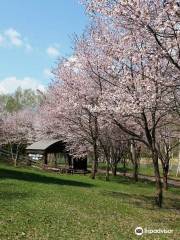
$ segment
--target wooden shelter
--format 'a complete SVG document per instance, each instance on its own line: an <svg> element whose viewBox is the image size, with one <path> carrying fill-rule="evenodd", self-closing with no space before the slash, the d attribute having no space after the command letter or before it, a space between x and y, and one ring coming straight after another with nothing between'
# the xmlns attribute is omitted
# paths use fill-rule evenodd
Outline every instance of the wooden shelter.
<svg viewBox="0 0 180 240"><path fill-rule="evenodd" d="M26 151L30 159L34 160L32 161L37 161L42 160L45 165L48 165L48 155L52 154L56 157L57 154L62 154L68 163L68 167L72 169L74 171L87 171L87 158L72 158L66 149L66 147L65 143L59 140L55 140L50 139L52 140L42 140L34 143L26 148Z"/></svg>

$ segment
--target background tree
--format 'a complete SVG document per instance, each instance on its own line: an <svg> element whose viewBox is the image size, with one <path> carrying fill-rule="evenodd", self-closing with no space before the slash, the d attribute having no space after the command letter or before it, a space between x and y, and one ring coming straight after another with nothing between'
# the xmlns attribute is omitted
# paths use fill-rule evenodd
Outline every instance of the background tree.
<svg viewBox="0 0 180 240"><path fill-rule="evenodd" d="M18 112L10 113L6 113L2 118L2 128L1 141L1 145L8 145L9 149L10 149L12 161L13 161L16 167L17 163L19 156L20 152L27 146L27 144L32 142L33 141L32 136L32 127L33 129L32 123L33 115L31 111L25 110L19 110Z"/></svg>
<svg viewBox="0 0 180 240"><path fill-rule="evenodd" d="M43 98L42 94L31 89L24 89L24 90L19 87L14 93L10 94L1 94L0 96L0 100L3 105L4 105L4 109L8 112L12 112L27 108L35 109L42 102Z"/></svg>

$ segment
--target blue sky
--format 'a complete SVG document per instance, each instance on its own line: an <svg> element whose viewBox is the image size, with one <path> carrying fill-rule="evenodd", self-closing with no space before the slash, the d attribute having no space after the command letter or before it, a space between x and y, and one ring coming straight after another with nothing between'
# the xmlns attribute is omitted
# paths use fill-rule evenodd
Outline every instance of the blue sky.
<svg viewBox="0 0 180 240"><path fill-rule="evenodd" d="M0 83L0 93L4 93L13 92L19 85L24 88L28 88L31 87L35 89L47 86L51 78L50 69L55 66L58 58L62 56L68 57L72 55L73 37L73 33L80 35L88 24L88 18L85 14L83 6L79 4L79 0L0 0Z"/></svg>

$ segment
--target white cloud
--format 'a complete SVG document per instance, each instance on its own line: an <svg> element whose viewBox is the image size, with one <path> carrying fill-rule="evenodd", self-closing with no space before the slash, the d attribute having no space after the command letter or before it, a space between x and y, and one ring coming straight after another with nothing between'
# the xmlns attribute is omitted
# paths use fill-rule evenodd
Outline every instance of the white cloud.
<svg viewBox="0 0 180 240"><path fill-rule="evenodd" d="M21 37L21 34L14 29L12 28L7 29L4 33L4 34L9 40L12 45L19 47L23 45L23 41Z"/></svg>
<svg viewBox="0 0 180 240"><path fill-rule="evenodd" d="M50 46L46 49L46 53L51 57L58 57L60 53L58 47L54 46Z"/></svg>
<svg viewBox="0 0 180 240"><path fill-rule="evenodd" d="M0 34L0 47L2 45L4 41L4 37Z"/></svg>
<svg viewBox="0 0 180 240"><path fill-rule="evenodd" d="M32 52L33 51L33 47L28 43L26 44L25 45L26 52Z"/></svg>
<svg viewBox="0 0 180 240"><path fill-rule="evenodd" d="M52 78L53 76L53 75L50 69L46 68L43 70L44 77L45 76L47 78Z"/></svg>
<svg viewBox="0 0 180 240"><path fill-rule="evenodd" d="M28 89L30 88L34 90L40 89L39 90L43 91L45 90L45 86L39 83L38 80L35 79L31 77L24 77L23 79L19 79L15 76L12 76L5 78L2 80L0 80L0 93L5 93L3 94L12 93L19 87L21 87L23 89Z"/></svg>
<svg viewBox="0 0 180 240"><path fill-rule="evenodd" d="M10 29L6 29L3 33L0 34L0 47L6 47L4 48L15 47L24 48L25 51L29 53L30 51L31 53L33 49L32 47L29 43L27 39L27 38L22 37L22 36L18 31L13 28L8 28Z"/></svg>

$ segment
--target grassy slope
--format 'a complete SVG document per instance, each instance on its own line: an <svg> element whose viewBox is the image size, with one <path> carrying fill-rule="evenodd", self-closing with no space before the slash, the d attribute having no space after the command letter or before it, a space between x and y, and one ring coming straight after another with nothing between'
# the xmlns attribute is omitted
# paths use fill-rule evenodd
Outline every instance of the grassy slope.
<svg viewBox="0 0 180 240"><path fill-rule="evenodd" d="M171 188L165 198L164 208L160 210L156 208L153 204L154 185L152 183L144 182L136 184L126 178L119 177L109 182L105 182L100 175L98 180L91 180L88 176L70 175L61 175L50 173L45 173L38 170L21 168L17 168L1 165L0 168L0 240L14 240L18 239L35 240L53 240L64 239L71 240L82 239L103 240L110 239L117 240L138 239L134 234L134 228L138 226L153 228L161 228L174 229L174 234L166 235L145 235L140 239L179 239L180 231L179 225L180 219L180 189Z"/></svg>

